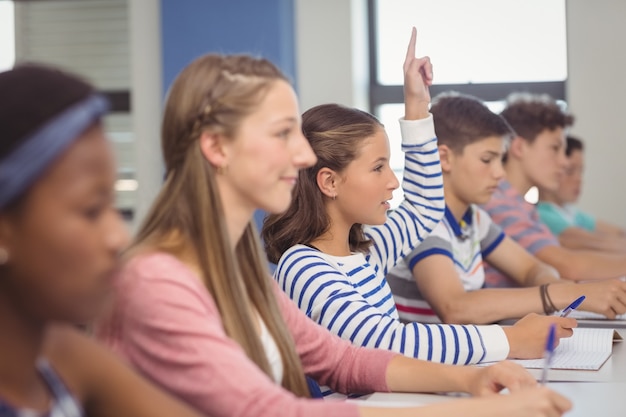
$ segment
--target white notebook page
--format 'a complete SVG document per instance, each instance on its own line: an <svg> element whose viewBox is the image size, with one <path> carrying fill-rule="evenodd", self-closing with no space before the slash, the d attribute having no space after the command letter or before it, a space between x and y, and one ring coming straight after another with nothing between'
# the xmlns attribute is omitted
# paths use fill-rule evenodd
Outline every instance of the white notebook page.
<svg viewBox="0 0 626 417"><path fill-rule="evenodd" d="M612 352L614 330L601 328L575 328L573 337L561 339L559 345L555 350L551 365L552 370L553 369L598 370L610 356ZM527 368L543 368L546 360L542 359L512 360Z"/></svg>

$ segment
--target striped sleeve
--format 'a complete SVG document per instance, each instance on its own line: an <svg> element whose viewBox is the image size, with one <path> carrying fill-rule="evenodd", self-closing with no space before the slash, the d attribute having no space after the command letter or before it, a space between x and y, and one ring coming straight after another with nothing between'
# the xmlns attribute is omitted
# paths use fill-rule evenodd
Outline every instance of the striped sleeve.
<svg viewBox="0 0 626 417"><path fill-rule="evenodd" d="M335 334L357 345L385 349L416 358L451 364L470 364L482 362L502 360L508 355L509 345L503 330L498 326L428 325L417 323L404 324L390 314L384 313L366 300L355 288L345 275L315 250L304 246L295 246L286 251L278 265L275 276L280 287L298 306L306 315ZM388 286L381 285L389 291Z"/></svg>
<svg viewBox="0 0 626 417"><path fill-rule="evenodd" d="M374 243L371 251L374 258L373 262L381 266L384 276L401 259L410 253L433 229L443 216L445 206L442 175L432 116L419 120L399 120L402 134L402 149L405 153L405 166L402 186L405 198L398 208L389 213L386 223L380 226L366 226L365 233Z"/></svg>
<svg viewBox="0 0 626 417"><path fill-rule="evenodd" d="M492 198L484 207L492 220L502 228L504 232L529 252L534 255L546 246L557 246L558 242L547 227L539 221L538 216L535 219L536 212L525 210L524 203L520 203L504 195L499 195L496 193Z"/></svg>

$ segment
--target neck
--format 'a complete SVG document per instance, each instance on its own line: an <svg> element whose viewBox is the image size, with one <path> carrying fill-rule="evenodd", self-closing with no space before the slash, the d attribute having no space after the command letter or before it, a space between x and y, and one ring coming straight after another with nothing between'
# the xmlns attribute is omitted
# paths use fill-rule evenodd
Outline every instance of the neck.
<svg viewBox="0 0 626 417"><path fill-rule="evenodd" d="M324 253L335 256L347 256L351 254L349 242L349 233L353 223L346 222L339 213L335 209L331 202L325 206L330 219L330 225L327 231L313 240L311 244Z"/></svg>
<svg viewBox="0 0 626 417"><path fill-rule="evenodd" d="M218 185L222 202L227 229L229 236L231 248L234 251L246 228L252 218L256 208L251 205L247 201L243 201L237 194L232 191L218 180Z"/></svg>
<svg viewBox="0 0 626 417"><path fill-rule="evenodd" d="M521 165L516 160L512 159L507 162L505 166L506 178L514 189L523 196L527 193L534 184L531 181L525 173Z"/></svg>
<svg viewBox="0 0 626 417"><path fill-rule="evenodd" d="M446 205L452 213L457 221L460 221L468 209L469 208L469 204L461 200L455 195L451 192L445 192L445 201ZM444 186L444 190L446 190L445 185Z"/></svg>
<svg viewBox="0 0 626 417"><path fill-rule="evenodd" d="M46 324L31 317L19 308L14 301L14 297L10 296L0 287L0 390L11 394L31 392L38 383L40 379L35 367L36 361L41 354L45 333Z"/></svg>
<svg viewBox="0 0 626 417"><path fill-rule="evenodd" d="M554 193L539 189L539 201L541 202L545 202L552 203L558 206L562 206L566 203L564 202L559 200L557 196Z"/></svg>

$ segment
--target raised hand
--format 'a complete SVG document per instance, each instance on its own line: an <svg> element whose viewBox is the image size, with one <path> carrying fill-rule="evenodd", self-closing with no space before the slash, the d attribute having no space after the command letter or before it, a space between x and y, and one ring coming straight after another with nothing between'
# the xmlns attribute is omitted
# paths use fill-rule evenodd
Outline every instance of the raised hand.
<svg viewBox="0 0 626 417"><path fill-rule="evenodd" d="M430 98L429 87L432 83L433 77L433 68L429 57L416 58L415 54L416 48L416 29L413 28L403 68L404 74L405 120L412 120L420 119L428 117L428 106L430 102Z"/></svg>

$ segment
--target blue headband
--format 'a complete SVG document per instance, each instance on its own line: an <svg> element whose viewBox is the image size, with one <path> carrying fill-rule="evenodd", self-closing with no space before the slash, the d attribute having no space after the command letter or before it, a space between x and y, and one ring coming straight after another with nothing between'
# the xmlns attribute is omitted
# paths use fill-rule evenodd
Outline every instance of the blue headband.
<svg viewBox="0 0 626 417"><path fill-rule="evenodd" d="M82 133L107 112L108 108L108 102L104 97L94 94L68 108L45 124L26 139L15 149L0 161L0 209L4 208L34 183L50 164L56 160Z"/></svg>

